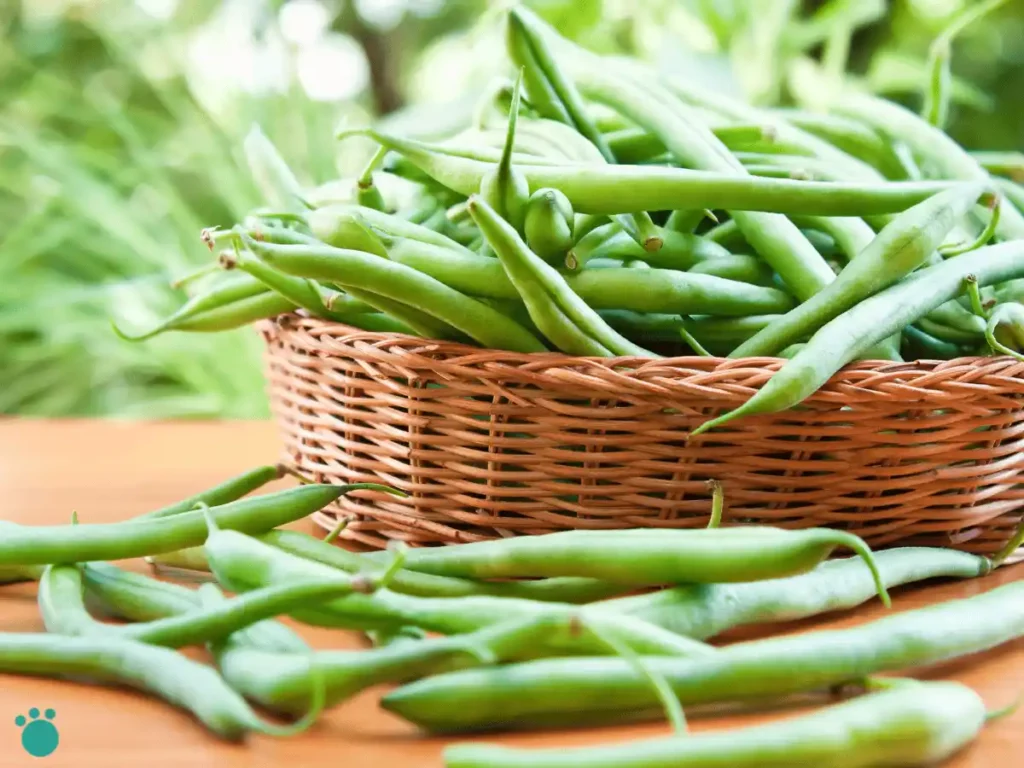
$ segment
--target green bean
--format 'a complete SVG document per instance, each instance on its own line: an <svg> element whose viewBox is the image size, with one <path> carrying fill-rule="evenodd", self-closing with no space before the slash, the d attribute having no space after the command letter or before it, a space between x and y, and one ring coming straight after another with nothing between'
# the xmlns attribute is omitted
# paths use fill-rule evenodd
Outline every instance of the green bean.
<svg viewBox="0 0 1024 768"><path fill-rule="evenodd" d="M244 140L244 152L252 175L263 197L271 206L291 211L309 209L309 204L305 201L302 187L274 145L257 125L253 125Z"/></svg>
<svg viewBox="0 0 1024 768"><path fill-rule="evenodd" d="M690 210L682 210L672 211L665 223L665 229L686 234L690 234L694 233L701 223L706 219L710 219L716 223L718 219L712 211L705 209L692 209Z"/></svg>
<svg viewBox="0 0 1024 768"><path fill-rule="evenodd" d="M652 341L661 342L677 342L680 337L680 329L685 328L683 318L676 314L661 314L641 313L624 310L602 310L598 313L611 327L631 339L648 343Z"/></svg>
<svg viewBox="0 0 1024 768"><path fill-rule="evenodd" d="M37 581L42 576L45 566L37 565L5 565L0 567L0 585L12 584L33 581Z"/></svg>
<svg viewBox="0 0 1024 768"><path fill-rule="evenodd" d="M533 15L520 8L512 8L507 15L506 39L509 52L514 62L528 75L527 90L533 104L538 105L543 116L557 120L573 127L596 147L608 163L615 163L616 159L600 131L588 115L583 101L572 82L562 71L536 28Z"/></svg>
<svg viewBox="0 0 1024 768"><path fill-rule="evenodd" d="M524 236L531 251L549 263L561 262L574 243L573 233L574 215L571 205L561 192L551 189L534 192L527 202L524 224Z"/></svg>
<svg viewBox="0 0 1024 768"><path fill-rule="evenodd" d="M985 183L991 183L988 173L965 151L941 130L929 124L912 112L901 106L871 95L847 92L832 107L834 111L853 116L867 123L886 136L901 140L907 144L916 156L928 160L944 178ZM1024 238L1024 216L1001 200L1001 217L998 235L1004 239Z"/></svg>
<svg viewBox="0 0 1024 768"><path fill-rule="evenodd" d="M950 69L951 46L956 36L968 26L1004 4L1007 0L988 0L978 3L959 14L952 21L939 35L930 46L927 67L930 76L922 110L922 116L928 123L941 129L947 123L952 85L952 75Z"/></svg>
<svg viewBox="0 0 1024 768"><path fill-rule="evenodd" d="M591 258L614 258L642 260L655 267L686 270L703 261L716 259L730 255L728 251L716 243L691 233L682 233L664 228L656 228L657 237L664 243L661 248L652 252L644 250L632 237L617 228L615 223L593 230L571 250L566 258L566 266L572 270L582 269Z"/></svg>
<svg viewBox="0 0 1024 768"><path fill-rule="evenodd" d="M96 621L88 612L83 601L83 581L81 571L75 565L50 565L40 580L38 599L41 614L47 631L70 636L81 635L103 635L174 648L216 641L265 619L271 618L299 606L373 588L365 577L338 574L334 579L299 582L257 590L226 601L220 605L145 622L125 625L111 625Z"/></svg>
<svg viewBox="0 0 1024 768"><path fill-rule="evenodd" d="M131 520L140 521L172 516L184 512L192 511L198 504L202 503L212 507L234 501L285 475L283 465L264 465L256 468L229 479L218 485L170 505L133 518Z"/></svg>
<svg viewBox="0 0 1024 768"><path fill-rule="evenodd" d="M855 557L823 562L811 571L797 576L736 584L687 584L644 595L626 597L600 602L595 609L629 613L675 633L698 639L707 639L737 626L791 621L832 611L846 610L857 606L877 596L877 586L861 560ZM916 547L906 547L879 551L875 555L881 579L887 588L934 578L971 578L986 575L993 568L988 559L949 549Z"/></svg>
<svg viewBox="0 0 1024 768"><path fill-rule="evenodd" d="M1019 580L972 597L908 611L847 629L818 631L735 644L708 655L687 659L648 657L644 662L666 678L684 705L754 700L822 690L881 672L934 664L992 648L1024 635L1024 581ZM385 695L380 703L387 710L431 731L463 731L497 727L543 727L657 717L657 701L647 682L627 661L611 658L572 658L534 661L491 669L469 670L443 674L408 684Z"/></svg>
<svg viewBox="0 0 1024 768"><path fill-rule="evenodd" d="M691 267L688 271L693 274L704 274L749 284L768 287L773 284L773 273L770 267L760 260L750 256L729 254L723 256L698 262Z"/></svg>
<svg viewBox="0 0 1024 768"><path fill-rule="evenodd" d="M379 189L375 184L373 178L373 171L382 163L387 151L381 147L372 157L357 180L355 198L359 205L379 211L384 211L388 208Z"/></svg>
<svg viewBox="0 0 1024 768"><path fill-rule="evenodd" d="M918 359L934 359L945 360L957 358L963 355L963 349L955 344L937 338L912 325L903 328L903 336L911 350L912 357Z"/></svg>
<svg viewBox="0 0 1024 768"><path fill-rule="evenodd" d="M843 152L867 163L876 168L889 178L901 178L902 168L894 156L891 148L878 132L858 120L837 115L790 108L772 110L773 114L793 125L832 144Z"/></svg>
<svg viewBox="0 0 1024 768"><path fill-rule="evenodd" d="M663 737L590 747L529 749L483 744L459 744L445 748L444 759L446 768L651 768L669 766L676 768L766 768L770 766L852 768L937 765L976 739L986 721L985 705L976 692L957 682L931 682L900 685L806 715L758 726L691 735Z"/></svg>
<svg viewBox="0 0 1024 768"><path fill-rule="evenodd" d="M954 189L935 196L901 214L881 231L864 250L844 268L835 281L783 317L780 321L765 328L731 353L730 357L769 356L802 339L812 335L825 324L863 300L890 286L920 266L942 242L958 221L987 190L983 185L966 185L961 189Z"/></svg>
<svg viewBox="0 0 1024 768"><path fill-rule="evenodd" d="M0 633L0 671L11 674L45 677L69 676L125 685L153 695L190 712L212 732L225 739L240 740L250 731L278 736L294 735L307 729L318 718L323 706L324 687L318 675L313 673L313 706L301 720L289 726L277 726L262 722L239 695L212 669L171 650L132 641L103 637L67 637L49 634L19 633Z"/></svg>
<svg viewBox="0 0 1024 768"><path fill-rule="evenodd" d="M950 326L926 316L918 319L916 323L921 330L941 340L953 343L970 345L977 342L984 334L984 321L979 323L979 330L969 329L964 329L954 326Z"/></svg>
<svg viewBox="0 0 1024 768"><path fill-rule="evenodd" d="M380 589L370 595L357 594L322 604L294 610L290 615L303 622L320 626L364 629L395 629L402 626L417 626L430 631L448 634L470 632L493 623L516 617L529 618L566 610L572 607L564 604L506 597L472 596L453 598L425 598L400 594L387 589ZM297 556L250 537L239 535L219 538L216 552L207 551L211 567L219 582L237 593L264 587L337 576L333 567Z"/></svg>
<svg viewBox="0 0 1024 768"><path fill-rule="evenodd" d="M749 245L744 238L738 227L736 221L729 219L708 230L704 235L705 238L719 244L728 249L738 249Z"/></svg>
<svg viewBox="0 0 1024 768"><path fill-rule="evenodd" d="M1024 243L1017 241L982 248L974 252L968 264L962 264L955 258L922 270L862 302L829 322L816 332L804 350L780 369L752 398L738 408L703 424L691 433L691 437L743 415L778 412L799 403L823 385L836 371L881 340L914 322L961 292L965 278L974 274L980 287L1024 277Z"/></svg>
<svg viewBox="0 0 1024 768"><path fill-rule="evenodd" d="M1018 181L1024 179L1024 153L1017 151L973 151L968 154L990 173L1008 177L1013 180Z"/></svg>
<svg viewBox="0 0 1024 768"><path fill-rule="evenodd" d="M24 565L123 559L173 551L200 544L206 539L206 526L202 511L195 511L143 522L131 520L125 522L31 527L4 522L0 543L0 564ZM322 508L349 492L357 490L391 491L384 486L364 483L340 486L311 484L228 503L211 509L219 525L247 532L260 533L302 518Z"/></svg>
<svg viewBox="0 0 1024 768"><path fill-rule="evenodd" d="M436 576L403 569L396 574L389 584L389 590L409 595L425 597L455 597L485 595L567 603L587 603L622 593L621 585L589 579L570 578L527 581L485 582ZM285 530L274 530L260 536L260 540L295 555L351 573L356 573L366 568L367 558L300 532Z"/></svg>
<svg viewBox="0 0 1024 768"><path fill-rule="evenodd" d="M553 302L556 308L567 317L569 327L557 329L573 337L581 335L614 354L652 357L656 355L632 343L610 328L590 306L576 295L556 270L532 253L510 224L506 223L482 198L470 197L469 202L470 214L496 253L509 278L522 296L534 320L547 336L548 330L535 313L537 305L545 306ZM558 347L570 354L589 354L586 346L581 346L573 339L572 348Z"/></svg>
<svg viewBox="0 0 1024 768"><path fill-rule="evenodd" d="M506 138L498 163L492 171L488 171L481 179L479 187L479 195L496 209L500 215L510 221L515 229L521 231L523 226L526 206L530 193L528 181L514 165L512 160L523 75L522 69L515 85L509 114Z"/></svg>
<svg viewBox="0 0 1024 768"><path fill-rule="evenodd" d="M150 331L136 336L128 336L117 325L112 324L114 332L124 340L139 341L151 338L163 332L172 330L195 331L212 331L228 329L248 324L254 320L277 315L294 309L295 305L284 298L271 292L255 278L246 275L219 284L207 291L191 298L180 308Z"/></svg>
<svg viewBox="0 0 1024 768"><path fill-rule="evenodd" d="M577 531L465 544L458 547L435 549L418 549L408 554L408 568L428 573L467 578L505 578L551 576L585 576L632 585L652 585L687 582L702 583L748 581L775 578L811 570L838 546L856 550L875 578L879 594L888 601L870 551L861 539L845 532L826 529L790 530L747 526L735 528L690 530L587 531Z"/></svg>
<svg viewBox="0 0 1024 768"><path fill-rule="evenodd" d="M473 252L451 239L429 228L410 222L399 217L355 206L335 205L308 212L305 216L313 234L317 239L336 247L358 250L367 250L366 245L373 243L368 252L387 255L377 250L374 241L365 239L365 229L352 227L352 220L364 223L374 233L392 238L406 238L468 254Z"/></svg>
<svg viewBox="0 0 1024 768"><path fill-rule="evenodd" d="M591 625L614 632L634 648L678 655L703 655L715 652L709 646L680 638L627 616L601 615L586 610L554 613L543 616L507 620L465 635L428 639L365 651L320 651L315 654L316 669L324 675L327 705L333 705L371 686L392 682L403 682L438 673L517 660L532 659L552 653L601 654L604 650L593 635ZM309 673L297 656L271 653L235 646L228 642L215 650L218 666L227 680L246 697L271 710L286 713L301 712L308 706L310 686ZM576 631L583 615L582 632Z"/></svg>
<svg viewBox="0 0 1024 768"><path fill-rule="evenodd" d="M297 276L323 280L367 290L384 297L405 303L450 325L487 347L522 352L546 351L544 345L525 328L487 306L422 273L395 262L388 261L356 251L323 246L285 246L247 241L248 247L273 266Z"/></svg>
<svg viewBox="0 0 1024 768"><path fill-rule="evenodd" d="M212 602L203 599L212 592L219 596L218 604L227 600L212 583L203 584L198 591L175 584L157 580L104 563L85 563L80 566L87 598L101 607L106 613L129 621L148 622L197 611ZM302 654L309 652L309 647L299 635L278 621L264 619L232 634L231 641L272 652Z"/></svg>
<svg viewBox="0 0 1024 768"><path fill-rule="evenodd" d="M560 189L578 213L613 214L696 208L835 216L858 216L899 212L955 184L941 181L870 183L837 182L828 183L736 176L731 174L645 166L597 165L569 165L547 166L519 164L518 168L529 181L531 191L547 187ZM491 163L439 154L431 145L367 129L360 132L407 157L445 186L467 196L475 193L483 176L494 167ZM621 194L622 189L630 189L630 195Z"/></svg>
<svg viewBox="0 0 1024 768"><path fill-rule="evenodd" d="M226 270L239 269L255 277L274 292L282 296L296 306L304 309L314 315L327 319L343 320L344 315L335 315L328 310L320 288L313 281L296 278L281 273L267 265L250 253L237 249L234 253L224 252L219 258L219 265Z"/></svg>
<svg viewBox="0 0 1024 768"><path fill-rule="evenodd" d="M728 346L730 350L750 337L766 326L778 319L780 315L770 314L766 315L753 315L725 318L706 316L692 317L685 319L685 328L705 345L718 346Z"/></svg>
<svg viewBox="0 0 1024 768"><path fill-rule="evenodd" d="M996 305L989 318L985 330L986 341L993 352L1011 356L1019 360L1024 360L1020 350L1024 348L1024 306L1016 303L1006 303Z"/></svg>

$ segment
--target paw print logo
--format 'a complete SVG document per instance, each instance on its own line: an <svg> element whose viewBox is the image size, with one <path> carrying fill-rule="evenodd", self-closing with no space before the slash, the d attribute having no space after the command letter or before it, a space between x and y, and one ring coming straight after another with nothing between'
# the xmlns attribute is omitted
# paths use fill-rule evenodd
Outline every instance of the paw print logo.
<svg viewBox="0 0 1024 768"><path fill-rule="evenodd" d="M22 729L21 739L23 747L28 754L37 757L44 757L53 753L57 748L59 741L58 730L52 722L56 715L55 709L46 709L44 715L45 719L41 719L39 708L30 708L28 719L23 715L18 715L15 719L15 725Z"/></svg>

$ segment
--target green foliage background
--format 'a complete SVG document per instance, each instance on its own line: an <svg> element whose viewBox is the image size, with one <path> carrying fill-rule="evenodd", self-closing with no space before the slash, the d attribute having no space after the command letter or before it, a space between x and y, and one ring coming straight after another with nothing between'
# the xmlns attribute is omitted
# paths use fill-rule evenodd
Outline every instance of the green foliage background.
<svg viewBox="0 0 1024 768"><path fill-rule="evenodd" d="M240 153L241 136L258 121L310 185L354 174L370 149L356 142L335 146L332 129L342 118L356 125L383 114L418 129L457 120L471 108L475 94L506 67L497 20L506 2L469 0L290 0L321 6L329 34L361 51L362 70L328 73L337 79L366 75L366 85L350 99L326 102L308 97L295 64L304 47L282 35L282 2L257 0L16 0L0 5L0 413L145 417L265 417L259 341L251 330L206 336L173 334L135 345L118 340L108 328L111 316L138 328L151 325L183 299L168 283L208 259L196 235L202 226L230 224L259 202ZM668 71L765 103L785 103L790 65L803 55L846 63L873 90L918 106L928 45L942 27L973 0L533 0L530 4L570 36L597 50L642 56ZM949 131L972 149L1020 149L1024 143L1024 0L1012 0L959 38L953 51L957 104ZM229 54L239 44L277 47L284 65L269 87L246 91L190 64L200 42Z"/></svg>

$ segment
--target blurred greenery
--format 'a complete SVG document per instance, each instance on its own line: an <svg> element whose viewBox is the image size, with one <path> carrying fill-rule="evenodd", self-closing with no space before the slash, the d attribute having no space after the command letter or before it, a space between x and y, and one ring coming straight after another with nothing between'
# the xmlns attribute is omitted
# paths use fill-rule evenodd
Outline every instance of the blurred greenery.
<svg viewBox="0 0 1024 768"><path fill-rule="evenodd" d="M0 413L145 417L265 417L259 337L251 330L205 336L172 333L137 346L117 339L108 328L112 316L134 328L148 327L183 300L169 283L209 258L197 236L202 226L231 224L259 202L241 155L241 139L252 123L259 123L308 185L354 174L370 152L364 143L332 141L333 128L341 119L357 125L383 115L419 130L460 123L491 78L507 71L498 18L507 1L459 0L7 0L0 13ZM918 108L931 39L972 0L543 0L529 3L567 35L598 51L643 56L667 72L763 103L786 103L790 65L809 54L836 71L848 68L873 90ZM1020 149L1024 135L1024 114L1018 104L1024 80L1024 3L1015 0L959 36L953 51L956 98L949 131L971 149Z"/></svg>

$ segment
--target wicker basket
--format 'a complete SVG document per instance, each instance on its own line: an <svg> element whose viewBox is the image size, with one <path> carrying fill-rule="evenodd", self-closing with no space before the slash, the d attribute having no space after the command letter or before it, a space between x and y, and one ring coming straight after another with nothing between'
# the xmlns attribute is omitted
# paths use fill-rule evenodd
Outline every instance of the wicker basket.
<svg viewBox="0 0 1024 768"><path fill-rule="evenodd" d="M706 479L719 479L726 488L726 522L753 522L791 527L838 526L858 534L875 546L911 543L946 545L988 554L1006 543L1021 520L1024 501L1024 364L1007 357L897 363L874 361L847 366L797 411L741 419L686 443L688 432L710 416L749 398L783 362L773 358L576 359L558 354L517 354L396 335L365 332L295 314L262 323L271 403L285 444L285 460L311 480L341 483L375 480L404 490L408 499L365 492L349 495L317 516L317 523L332 528L338 514L353 519L342 535L372 548L396 537L420 545L577 529L705 526L710 509Z"/></svg>

